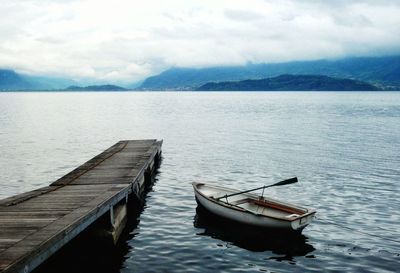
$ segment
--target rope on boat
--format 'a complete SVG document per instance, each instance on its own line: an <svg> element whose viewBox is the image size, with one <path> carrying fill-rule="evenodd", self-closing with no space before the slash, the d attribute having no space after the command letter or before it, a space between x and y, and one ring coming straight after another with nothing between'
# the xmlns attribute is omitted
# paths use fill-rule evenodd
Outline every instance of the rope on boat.
<svg viewBox="0 0 400 273"><path fill-rule="evenodd" d="M327 223L343 228L366 235L380 238L381 239L386 240L400 244L400 240L397 240L393 239L383 236L375 234L370 233L353 228L337 223L326 219L316 218L317 219L320 221ZM388 230L381 228L379 228L385 231L389 231Z"/></svg>

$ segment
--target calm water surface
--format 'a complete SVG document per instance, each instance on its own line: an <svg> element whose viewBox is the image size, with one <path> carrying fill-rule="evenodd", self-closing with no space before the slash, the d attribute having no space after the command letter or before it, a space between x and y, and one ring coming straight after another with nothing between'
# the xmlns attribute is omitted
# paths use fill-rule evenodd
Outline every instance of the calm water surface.
<svg viewBox="0 0 400 273"><path fill-rule="evenodd" d="M314 93L310 92L242 93L206 93L152 92L148 93L0 93L0 198L45 186L121 139L159 138L164 139L162 164L153 189L149 194L139 224L125 243L126 249L119 272L205 272L215 270L230 272L396 272L400 265L400 229L400 93ZM215 225L197 213L191 183L198 180L244 189L272 183L297 175L300 182L291 186L268 189L270 196L313 207L318 210L318 219L303 231L304 236L290 241L248 238L239 230L233 230L223 225Z"/></svg>

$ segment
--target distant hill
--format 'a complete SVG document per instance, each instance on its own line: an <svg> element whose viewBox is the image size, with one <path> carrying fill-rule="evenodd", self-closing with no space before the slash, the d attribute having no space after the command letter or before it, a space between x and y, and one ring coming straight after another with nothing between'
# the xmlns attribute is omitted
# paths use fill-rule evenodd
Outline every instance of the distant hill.
<svg viewBox="0 0 400 273"><path fill-rule="evenodd" d="M347 78L367 82L388 90L392 89L400 90L400 56L390 56L386 57L377 57L349 58L338 60L305 61L269 64L250 64L243 66L213 67L200 69L190 68L172 68L161 73L161 74L147 78L138 89L147 90L185 90L195 89L204 84L210 82L233 81L237 81L249 79L261 79L273 77L285 74L300 75L323 75L338 78Z"/></svg>
<svg viewBox="0 0 400 273"><path fill-rule="evenodd" d="M124 91L128 90L119 86L113 85L92 85L90 86L81 87L79 86L71 86L63 90L66 91Z"/></svg>
<svg viewBox="0 0 400 273"><path fill-rule="evenodd" d="M282 75L277 77L256 80L231 81L215 83L214 82L205 84L196 89L198 91L376 91L380 89L370 84L364 82L347 79L339 79L326 76L312 75Z"/></svg>
<svg viewBox="0 0 400 273"><path fill-rule="evenodd" d="M28 89L33 88L33 84L28 81L18 74L12 70L2 69L0 69L0 91L19 90L24 90Z"/></svg>

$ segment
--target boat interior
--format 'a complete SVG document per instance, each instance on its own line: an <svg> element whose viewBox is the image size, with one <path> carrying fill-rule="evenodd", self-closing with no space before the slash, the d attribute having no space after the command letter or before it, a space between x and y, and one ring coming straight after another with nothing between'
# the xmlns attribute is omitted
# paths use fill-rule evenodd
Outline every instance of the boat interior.
<svg viewBox="0 0 400 273"><path fill-rule="evenodd" d="M242 198L231 202L222 201L228 204L239 207L257 214L262 214L268 216L276 217L281 218L296 218L308 212L306 210L302 210L297 208L286 206L282 204L273 202L269 200L265 199Z"/></svg>

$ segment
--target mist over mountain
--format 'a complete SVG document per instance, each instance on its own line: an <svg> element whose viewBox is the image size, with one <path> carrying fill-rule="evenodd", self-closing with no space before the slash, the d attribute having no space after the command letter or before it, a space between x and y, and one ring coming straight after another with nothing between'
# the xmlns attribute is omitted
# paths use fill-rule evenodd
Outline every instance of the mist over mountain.
<svg viewBox="0 0 400 273"><path fill-rule="evenodd" d="M35 90L52 90L63 89L69 86L79 84L75 81L70 79L64 78L55 77L47 76L34 76L22 75L22 76L26 81L30 82L33 86L32 88Z"/></svg>
<svg viewBox="0 0 400 273"><path fill-rule="evenodd" d="M62 90L67 91L103 91L110 90L114 91L118 90L122 91L127 89L119 86L107 84L99 84L95 85L91 84L87 84L88 81L82 81L78 82L70 79L57 77L45 76L35 76L20 74L13 70L7 69L0 69L0 91L37 91L41 90L48 91L58 91Z"/></svg>
<svg viewBox="0 0 400 273"><path fill-rule="evenodd" d="M172 68L161 73L161 74L147 78L139 88L143 90L186 90L195 89L209 82L234 81L269 78L285 74L300 75L321 75L339 78L344 78L364 81L384 89L392 90L400 88L400 56L388 56L384 57L365 57L349 58L338 60L327 60L309 61L278 63L262 64L250 64L243 66L213 67L199 69L191 68Z"/></svg>

